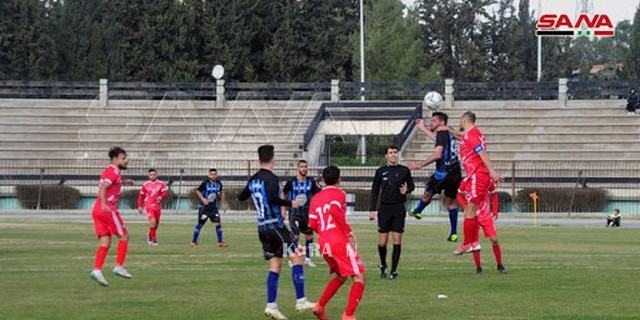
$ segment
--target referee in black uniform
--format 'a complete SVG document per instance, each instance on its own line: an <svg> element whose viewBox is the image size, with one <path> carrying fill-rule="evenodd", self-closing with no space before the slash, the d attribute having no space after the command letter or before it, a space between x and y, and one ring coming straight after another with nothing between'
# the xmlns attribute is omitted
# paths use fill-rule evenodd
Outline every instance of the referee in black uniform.
<svg viewBox="0 0 640 320"><path fill-rule="evenodd" d="M402 165L398 164L399 152L399 148L394 145L390 145L385 150L385 157L388 163L377 170L374 178L371 192L370 213L369 220L374 220L377 214L379 236L378 249L380 260L380 276L382 279L387 278L387 271L386 256L389 231L392 233L393 247L391 271L389 275L389 279L394 280L398 277L397 271L401 250L402 233L404 232L406 213L405 203L407 199L407 195L415 189L414 183L409 169ZM380 201L379 208L377 202Z"/></svg>

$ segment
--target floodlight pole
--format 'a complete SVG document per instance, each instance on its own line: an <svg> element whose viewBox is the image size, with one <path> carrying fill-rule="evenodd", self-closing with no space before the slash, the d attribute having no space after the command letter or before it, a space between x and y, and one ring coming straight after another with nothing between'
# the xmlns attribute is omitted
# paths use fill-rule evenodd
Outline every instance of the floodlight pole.
<svg viewBox="0 0 640 320"><path fill-rule="evenodd" d="M365 70L364 47L364 27L363 4L363 0L359 0L360 12L360 84L361 82L360 93L361 101L365 101L365 89L364 85L365 81Z"/></svg>
<svg viewBox="0 0 640 320"><path fill-rule="evenodd" d="M537 81L540 82L542 77L542 36L537 36ZM542 7L541 2L541 0L538 0L537 6L536 19L537 20L538 20L541 14Z"/></svg>

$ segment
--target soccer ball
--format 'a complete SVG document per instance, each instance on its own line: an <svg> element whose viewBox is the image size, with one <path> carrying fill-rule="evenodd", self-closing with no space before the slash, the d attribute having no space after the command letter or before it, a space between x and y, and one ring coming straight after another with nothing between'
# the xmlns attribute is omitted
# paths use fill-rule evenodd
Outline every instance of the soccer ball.
<svg viewBox="0 0 640 320"><path fill-rule="evenodd" d="M443 99L442 95L437 92L433 91L431 91L426 94L424 98L424 104L431 110L436 110L441 107L443 100Z"/></svg>

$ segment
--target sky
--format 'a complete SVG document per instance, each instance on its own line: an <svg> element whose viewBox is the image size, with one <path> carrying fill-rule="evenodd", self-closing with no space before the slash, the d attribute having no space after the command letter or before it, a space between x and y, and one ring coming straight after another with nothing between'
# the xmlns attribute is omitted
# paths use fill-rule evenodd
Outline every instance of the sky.
<svg viewBox="0 0 640 320"><path fill-rule="evenodd" d="M632 21L637 8L640 3L640 0L592 0L594 8L594 13L608 14L614 25L623 20L630 20ZM531 10L537 10L537 5L538 1L542 1L542 13L565 13L572 17L575 15L576 0L530 0ZM401 0L407 5L412 5L415 0Z"/></svg>

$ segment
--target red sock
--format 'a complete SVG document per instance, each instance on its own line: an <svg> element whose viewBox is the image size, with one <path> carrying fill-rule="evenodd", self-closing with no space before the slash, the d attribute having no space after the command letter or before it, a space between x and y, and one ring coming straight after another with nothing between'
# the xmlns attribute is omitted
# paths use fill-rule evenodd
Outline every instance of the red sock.
<svg viewBox="0 0 640 320"><path fill-rule="evenodd" d="M358 305L364 293L365 287L364 283L358 282L354 282L351 287L347 304L345 310L345 314L348 316L353 316Z"/></svg>
<svg viewBox="0 0 640 320"><path fill-rule="evenodd" d="M151 241L156 241L156 234L157 228L151 227L150 226L148 236Z"/></svg>
<svg viewBox="0 0 640 320"><path fill-rule="evenodd" d="M497 265L502 265L502 259L501 248L499 244L500 243L493 243L493 251Z"/></svg>
<svg viewBox="0 0 640 320"><path fill-rule="evenodd" d="M336 277L335 277L330 281L329 281L317 303L322 307L324 307L340 288L344 283L345 282Z"/></svg>
<svg viewBox="0 0 640 320"><path fill-rule="evenodd" d="M477 220L475 220L475 218L470 219L465 217L464 221L463 234L464 234L463 245L466 245L472 243L475 238L474 237L475 226L477 225Z"/></svg>
<svg viewBox="0 0 640 320"><path fill-rule="evenodd" d="M126 255L127 255L128 243L125 239L120 239L118 243L116 255L116 266L123 266L125 261Z"/></svg>
<svg viewBox="0 0 640 320"><path fill-rule="evenodd" d="M473 257L476 268L481 268L481 258L480 251L474 251L473 253Z"/></svg>
<svg viewBox="0 0 640 320"><path fill-rule="evenodd" d="M94 269L99 270L101 270L104 264L109 248L105 246L99 246L97 249L95 259Z"/></svg>
<svg viewBox="0 0 640 320"><path fill-rule="evenodd" d="M477 217L474 218L473 237L471 243L479 242L480 228L480 224Z"/></svg>

